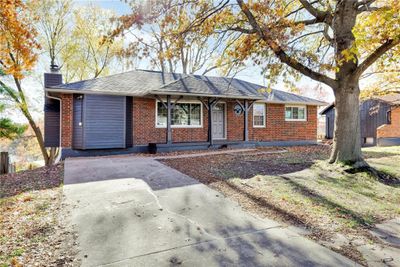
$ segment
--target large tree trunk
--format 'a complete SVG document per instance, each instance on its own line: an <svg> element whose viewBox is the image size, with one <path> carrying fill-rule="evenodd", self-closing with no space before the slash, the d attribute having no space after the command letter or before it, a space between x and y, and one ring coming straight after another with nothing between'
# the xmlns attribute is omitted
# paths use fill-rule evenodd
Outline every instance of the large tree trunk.
<svg viewBox="0 0 400 267"><path fill-rule="evenodd" d="M358 84L353 86L349 85L345 88L338 88L335 92L335 106L336 112L335 117L335 121L334 144L330 159L331 163L337 163L354 164L358 162L362 162L361 147L359 100L359 89Z"/></svg>
<svg viewBox="0 0 400 267"><path fill-rule="evenodd" d="M338 68L336 75L337 85L334 89L336 114L335 119L334 143L332 153L330 158L330 162L353 164L363 162L361 153L360 130L359 99L360 90L359 89L358 78L355 73L357 69L358 59L356 54L352 54L352 57L347 58L343 55L349 54L355 40L354 35L352 31L356 23L357 11L354 7L356 0L347 0L338 2L333 20L332 27L334 34L334 40L336 64Z"/></svg>

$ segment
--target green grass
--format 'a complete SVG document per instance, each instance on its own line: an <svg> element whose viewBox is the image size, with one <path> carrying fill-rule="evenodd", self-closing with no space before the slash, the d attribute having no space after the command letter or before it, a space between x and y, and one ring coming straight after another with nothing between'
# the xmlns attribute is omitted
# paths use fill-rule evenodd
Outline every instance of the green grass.
<svg viewBox="0 0 400 267"><path fill-rule="evenodd" d="M391 176L398 177L400 178L400 146L393 146L391 147L375 147L363 148L363 154L370 165L378 170L387 174Z"/></svg>
<svg viewBox="0 0 400 267"><path fill-rule="evenodd" d="M324 229L335 230L343 230L372 225L385 219L395 217L400 215L400 188L393 187L383 184L368 174L364 173L352 174L347 174L337 167L333 167L322 161L315 164L312 168L293 174L274 176L259 176L246 181L249 185L262 191L267 201L276 206L284 207L285 210L307 222L312 226ZM241 182L241 179L235 179L230 181L237 184Z"/></svg>

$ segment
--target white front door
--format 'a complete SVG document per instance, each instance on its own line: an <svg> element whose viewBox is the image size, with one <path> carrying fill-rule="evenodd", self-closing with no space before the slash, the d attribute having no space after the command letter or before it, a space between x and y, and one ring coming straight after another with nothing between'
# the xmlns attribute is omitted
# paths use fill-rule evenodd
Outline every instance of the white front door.
<svg viewBox="0 0 400 267"><path fill-rule="evenodd" d="M225 104L221 103L216 105L213 109L212 113L212 133L213 139L224 139L225 137Z"/></svg>

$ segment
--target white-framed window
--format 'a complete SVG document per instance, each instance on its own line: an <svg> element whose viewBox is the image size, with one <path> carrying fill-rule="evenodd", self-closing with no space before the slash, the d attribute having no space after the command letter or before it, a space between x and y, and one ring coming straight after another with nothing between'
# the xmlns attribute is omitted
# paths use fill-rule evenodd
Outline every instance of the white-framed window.
<svg viewBox="0 0 400 267"><path fill-rule="evenodd" d="M253 106L253 127L265 127L266 125L266 107L265 103L254 103Z"/></svg>
<svg viewBox="0 0 400 267"><path fill-rule="evenodd" d="M286 105L285 108L285 120L288 121L306 121L307 119L307 110L306 106L292 106Z"/></svg>
<svg viewBox="0 0 400 267"><path fill-rule="evenodd" d="M175 104L174 108L171 111L171 127L179 128L202 128L202 116L203 112L202 108L202 104L197 102L180 102ZM165 128L167 125L167 110L164 105L160 102L156 100L156 128Z"/></svg>

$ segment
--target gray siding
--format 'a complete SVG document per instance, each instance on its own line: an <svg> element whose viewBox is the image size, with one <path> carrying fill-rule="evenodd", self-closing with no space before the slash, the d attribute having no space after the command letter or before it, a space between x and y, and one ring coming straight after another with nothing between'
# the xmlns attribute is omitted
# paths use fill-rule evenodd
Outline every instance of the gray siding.
<svg viewBox="0 0 400 267"><path fill-rule="evenodd" d="M366 138L374 138L374 143L371 145L376 145L376 138L377 136L376 131L378 127L382 125L387 123L387 113L390 109L390 105L385 102L377 100L365 100L360 105L360 120L361 140L363 145ZM333 138L334 128L335 113L335 109L333 108L325 112L326 118L326 138L330 139Z"/></svg>
<svg viewBox="0 0 400 267"><path fill-rule="evenodd" d="M376 143L376 139L377 135L376 131L378 127L382 125L387 123L387 113L390 109L390 105L382 101L376 100L368 100L363 102L360 106L360 110L361 138L374 137L374 146Z"/></svg>
<svg viewBox="0 0 400 267"><path fill-rule="evenodd" d="M84 95L74 95L73 100L73 134L72 143L74 148L79 149L84 149L83 136L83 124L84 120L83 115L83 103L84 103L83 99Z"/></svg>
<svg viewBox="0 0 400 267"><path fill-rule="evenodd" d="M59 147L60 143L59 133L60 127L59 121L60 119L60 113L58 112L45 112L45 127L44 136L45 146L48 147Z"/></svg>
<svg viewBox="0 0 400 267"><path fill-rule="evenodd" d="M118 148L124 148L126 144L125 135L126 135L125 128L126 97L121 96L99 95L85 95L84 100L84 149L91 149Z"/></svg>
<svg viewBox="0 0 400 267"><path fill-rule="evenodd" d="M334 135L334 130L335 114L335 110L336 109L332 108L324 114L326 114L326 138L328 139L332 139Z"/></svg>
<svg viewBox="0 0 400 267"><path fill-rule="evenodd" d="M59 147L60 143L60 116L60 105L59 101L53 99L45 98L44 119L44 142L46 147Z"/></svg>

